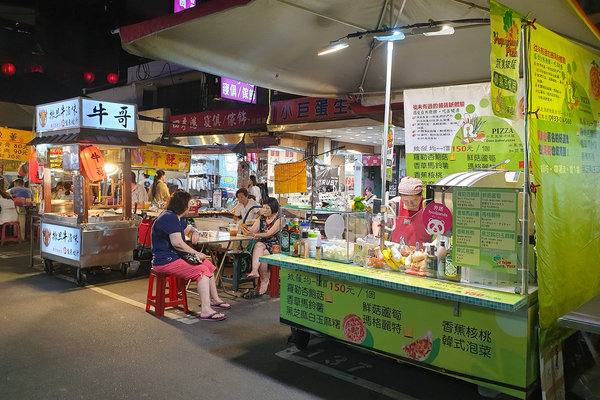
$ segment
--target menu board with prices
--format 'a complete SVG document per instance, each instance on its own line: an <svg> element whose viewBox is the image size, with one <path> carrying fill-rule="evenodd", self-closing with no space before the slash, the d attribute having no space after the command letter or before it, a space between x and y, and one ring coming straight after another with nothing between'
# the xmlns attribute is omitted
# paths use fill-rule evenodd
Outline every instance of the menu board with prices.
<svg viewBox="0 0 600 400"><path fill-rule="evenodd" d="M297 162L293 163L279 164L274 166L275 178L275 194L292 193L301 193L307 191L306 162ZM339 184L339 177L338 179L338 186Z"/></svg>
<svg viewBox="0 0 600 400"><path fill-rule="evenodd" d="M455 188L453 194L453 200L454 220L453 229L455 237L453 251L453 258L458 265L494 271L506 272L516 274L518 263L518 197L519 191L514 189L466 188Z"/></svg>
<svg viewBox="0 0 600 400"><path fill-rule="evenodd" d="M31 131L4 128L0 128L0 160L5 160L27 162L31 152L31 147L26 144L32 140L33 134Z"/></svg>

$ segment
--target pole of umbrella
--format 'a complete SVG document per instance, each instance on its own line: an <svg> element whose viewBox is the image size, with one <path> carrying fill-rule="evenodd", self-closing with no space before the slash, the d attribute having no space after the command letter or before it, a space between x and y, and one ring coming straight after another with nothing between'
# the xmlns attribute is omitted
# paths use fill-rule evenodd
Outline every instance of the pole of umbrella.
<svg viewBox="0 0 600 400"><path fill-rule="evenodd" d="M388 128L390 123L391 111L391 76L394 44L394 40L387 40L387 57L386 78L384 122L382 137L381 152L381 196L382 206L388 203L388 195L386 189L387 146L387 142ZM385 240L385 213L382 213L381 217L380 238L381 244L380 248L383 249Z"/></svg>

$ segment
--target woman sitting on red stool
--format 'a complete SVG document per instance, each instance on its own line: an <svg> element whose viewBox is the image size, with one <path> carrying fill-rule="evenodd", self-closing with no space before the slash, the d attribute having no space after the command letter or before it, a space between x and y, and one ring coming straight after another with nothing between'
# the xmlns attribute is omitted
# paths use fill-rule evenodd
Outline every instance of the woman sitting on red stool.
<svg viewBox="0 0 600 400"><path fill-rule="evenodd" d="M165 209L154 223L151 233L153 258L152 263L153 269L157 272L175 276L186 280L190 279L197 282L197 289L202 301L201 305L200 320L219 321L226 319L224 314L215 312L213 308L224 309L231 309L230 305L219 298L213 274L216 268L210 261L206 259L206 255L190 247L185 240L186 236L191 234L192 244L198 243L199 237L198 232L182 218L187 212L191 195L183 190L177 190L171 196ZM194 253L202 262L201 264L190 264L179 256L178 252Z"/></svg>

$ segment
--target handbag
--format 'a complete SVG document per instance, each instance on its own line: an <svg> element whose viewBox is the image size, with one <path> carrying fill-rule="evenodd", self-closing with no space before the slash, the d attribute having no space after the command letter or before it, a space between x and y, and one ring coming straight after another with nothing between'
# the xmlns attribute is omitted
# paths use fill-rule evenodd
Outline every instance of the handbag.
<svg viewBox="0 0 600 400"><path fill-rule="evenodd" d="M182 259L190 264L197 265L202 264L202 262L195 253L185 252L177 252L178 254Z"/></svg>

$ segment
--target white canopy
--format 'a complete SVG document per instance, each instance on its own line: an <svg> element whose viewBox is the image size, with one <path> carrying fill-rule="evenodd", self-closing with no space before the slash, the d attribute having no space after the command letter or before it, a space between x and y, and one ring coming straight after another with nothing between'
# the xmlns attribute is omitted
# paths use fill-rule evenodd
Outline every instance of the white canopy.
<svg viewBox="0 0 600 400"><path fill-rule="evenodd" d="M264 87L307 96L342 97L355 94L381 94L385 86L385 47L368 35L349 40L349 48L326 56L317 56L317 52L331 42L356 32L381 28L382 24L389 26L402 26L433 21L489 18L489 0L224 0L201 3L189 10L121 28L120 32L123 48L129 52L149 58L163 60L198 70L244 81ZM405 89L490 80L490 24L455 24L455 34L450 36L410 36L395 45L392 90L398 93ZM576 0L504 0L505 5L525 15L531 12L530 19L566 37L597 48L600 36L587 25L571 3ZM394 10L390 19L389 6ZM369 57L372 44L374 48Z"/></svg>

